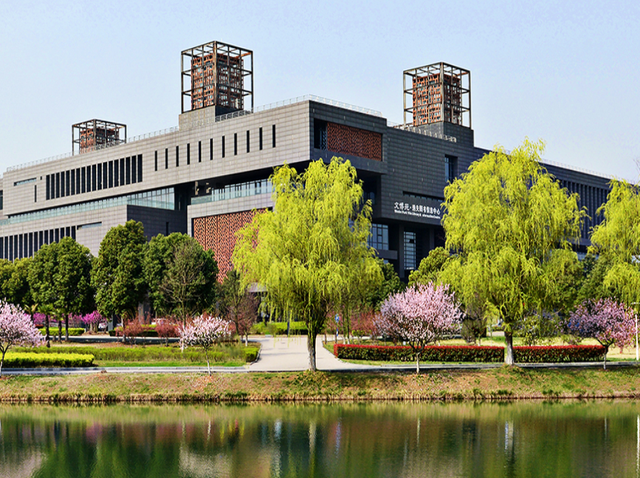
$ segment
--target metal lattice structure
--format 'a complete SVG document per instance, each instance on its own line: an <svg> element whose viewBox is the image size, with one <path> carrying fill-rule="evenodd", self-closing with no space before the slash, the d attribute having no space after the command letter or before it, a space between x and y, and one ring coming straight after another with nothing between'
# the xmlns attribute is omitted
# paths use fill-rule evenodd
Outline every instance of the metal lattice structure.
<svg viewBox="0 0 640 478"><path fill-rule="evenodd" d="M251 97L249 109L253 109L253 52L242 48L215 41L182 51L181 58L181 113L211 106L216 106L216 115L224 114L245 109L247 101L246 97Z"/></svg>
<svg viewBox="0 0 640 478"><path fill-rule="evenodd" d="M411 115L411 124L416 127L441 122L446 122L471 128L471 104L470 71L446 63L440 62L404 71L403 80L404 124L407 124L407 114Z"/></svg>
<svg viewBox="0 0 640 478"><path fill-rule="evenodd" d="M76 153L76 145L78 145L79 153L83 153L93 151L107 147L125 143L127 139L127 125L97 119L93 119L72 125L72 154ZM120 133L123 129L123 134Z"/></svg>

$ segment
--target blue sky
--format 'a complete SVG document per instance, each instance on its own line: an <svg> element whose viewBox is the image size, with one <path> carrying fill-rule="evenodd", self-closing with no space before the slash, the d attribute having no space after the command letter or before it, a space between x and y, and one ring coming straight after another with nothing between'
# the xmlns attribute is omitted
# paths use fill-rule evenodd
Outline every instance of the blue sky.
<svg viewBox="0 0 640 478"><path fill-rule="evenodd" d="M64 153L71 150L71 124L95 117L125 123L132 136L177 125L180 103L180 51L215 39L254 50L255 106L309 94L313 94L381 111L391 122L402 122L402 71L441 60L471 70L473 127L477 146L489 148L498 143L511 150L526 137L547 141L546 159L636 181L639 173L634 160L640 158L640 2L476 1L369 2L327 1L235 2L111 1L107 2L4 0L0 1L0 112L0 173L10 166Z"/></svg>

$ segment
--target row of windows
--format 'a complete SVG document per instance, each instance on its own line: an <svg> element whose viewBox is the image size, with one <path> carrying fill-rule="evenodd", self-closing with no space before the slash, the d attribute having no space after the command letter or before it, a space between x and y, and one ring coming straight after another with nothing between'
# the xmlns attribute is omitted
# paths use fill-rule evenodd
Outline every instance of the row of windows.
<svg viewBox="0 0 640 478"><path fill-rule="evenodd" d="M220 141L220 153L222 158L227 157L227 146L226 138L223 134ZM247 129L245 138L246 154L251 152L252 144L251 131ZM261 126L258 131L258 139L257 143L258 150L263 150L264 140L263 128ZM191 165L191 144L187 143L184 157L187 165ZM181 155L181 151L180 146L176 146L174 158L176 167L180 167ZM170 161L169 147L164 149L164 169L168 169ZM214 138L209 138L209 160L213 160L214 156ZM234 133L233 138L233 155L238 155L238 133ZM272 125L271 144L272 148L276 148L276 125ZM198 141L197 148L197 161L202 163L202 141ZM158 172L159 166L159 156L158 151L155 151L154 160L154 170Z"/></svg>
<svg viewBox="0 0 640 478"><path fill-rule="evenodd" d="M142 154L106 162L64 171L46 176L46 200L53 199L127 185L142 182Z"/></svg>
<svg viewBox="0 0 640 478"><path fill-rule="evenodd" d="M69 237L76 238L76 226L71 226L47 230L0 237L0 259L14 260L33 256L43 245L57 242L65 237Z"/></svg>

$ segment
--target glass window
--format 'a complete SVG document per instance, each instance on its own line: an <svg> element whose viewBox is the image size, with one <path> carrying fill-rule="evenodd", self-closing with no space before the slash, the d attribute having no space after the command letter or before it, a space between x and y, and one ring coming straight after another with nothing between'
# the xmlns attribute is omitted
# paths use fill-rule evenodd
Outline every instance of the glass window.
<svg viewBox="0 0 640 478"><path fill-rule="evenodd" d="M416 270L416 233L414 232L404 231L404 270Z"/></svg>

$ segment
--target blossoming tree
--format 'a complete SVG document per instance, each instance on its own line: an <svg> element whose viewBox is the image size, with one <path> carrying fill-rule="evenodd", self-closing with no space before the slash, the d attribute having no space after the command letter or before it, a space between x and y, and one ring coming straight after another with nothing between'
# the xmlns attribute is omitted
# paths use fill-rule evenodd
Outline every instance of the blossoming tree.
<svg viewBox="0 0 640 478"><path fill-rule="evenodd" d="M610 298L594 301L588 300L579 305L570 317L567 325L570 332L583 338L594 338L605 348L604 361L604 367L606 370L606 357L610 346L615 345L622 348L631 344L635 333L635 317L633 311L626 306Z"/></svg>
<svg viewBox="0 0 640 478"><path fill-rule="evenodd" d="M180 341L183 346L201 346L204 350L208 368L209 375L211 375L210 360L209 362L208 352L211 347L218 342L220 338L230 335L230 323L218 317L199 316L190 323L184 326L180 327Z"/></svg>
<svg viewBox="0 0 640 478"><path fill-rule="evenodd" d="M381 306L381 315L378 320L378 330L388 336L404 341L412 347L416 361L416 374L420 369L419 360L424 347L441 339L445 334L455 332L461 322L462 314L452 294L449 293L447 285L439 286L430 283L425 285L421 284L391 296Z"/></svg>
<svg viewBox="0 0 640 478"><path fill-rule="evenodd" d="M10 347L15 345L32 346L36 346L41 345L44 339L40 332L34 325L29 316L20 307L1 301L0 304L0 353L2 354L0 360L0 377L2 373L2 368L6 353Z"/></svg>

